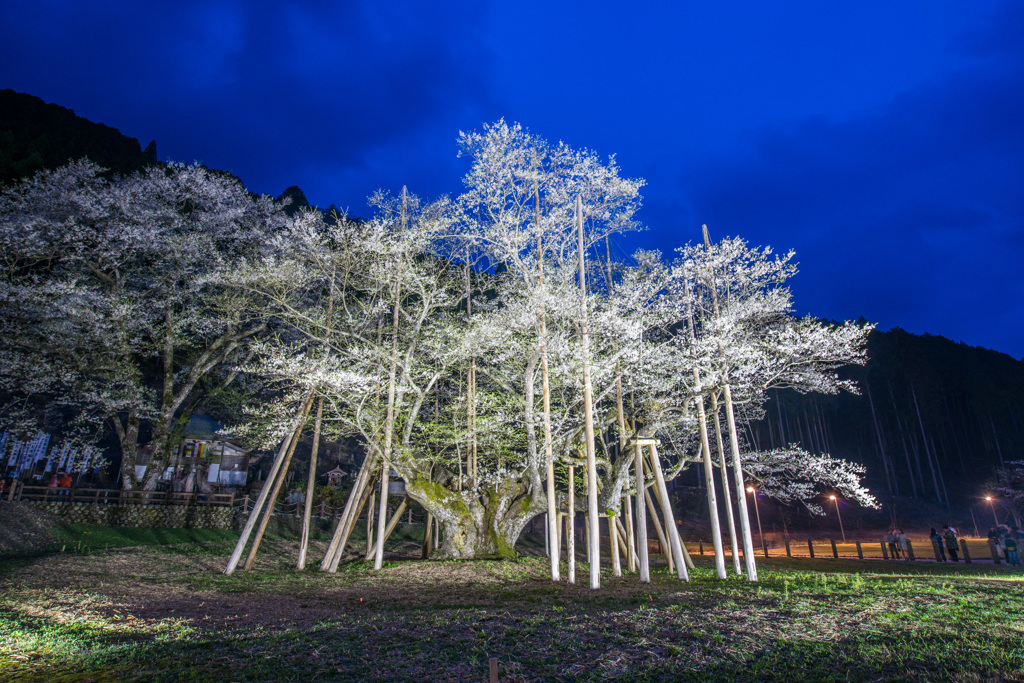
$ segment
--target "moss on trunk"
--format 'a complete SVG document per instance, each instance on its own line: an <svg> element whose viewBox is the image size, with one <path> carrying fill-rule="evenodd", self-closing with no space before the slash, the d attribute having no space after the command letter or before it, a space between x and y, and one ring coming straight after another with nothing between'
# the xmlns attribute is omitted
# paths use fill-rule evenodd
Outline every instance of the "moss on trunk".
<svg viewBox="0 0 1024 683"><path fill-rule="evenodd" d="M490 486L481 486L475 491L453 491L434 482L415 478L406 480L406 489L409 495L431 513L442 526L442 543L436 555L450 559L507 559L516 557L515 544L521 531L532 518L546 510L546 498L530 493L521 483L506 483Z"/></svg>

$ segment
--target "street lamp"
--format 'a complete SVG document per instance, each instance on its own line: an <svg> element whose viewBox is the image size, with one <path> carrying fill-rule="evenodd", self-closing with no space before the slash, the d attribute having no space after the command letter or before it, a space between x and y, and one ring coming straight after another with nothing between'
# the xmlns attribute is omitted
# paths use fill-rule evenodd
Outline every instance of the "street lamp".
<svg viewBox="0 0 1024 683"><path fill-rule="evenodd" d="M763 547L764 544L763 534L757 501L757 493L754 487L748 485L747 490L753 495L755 511L757 519L759 532L759 539Z"/></svg>
<svg viewBox="0 0 1024 683"><path fill-rule="evenodd" d="M998 516L997 515L994 506L994 500L992 496L986 496L985 498L990 504L995 522L996 528L1000 527L999 526Z"/></svg>
<svg viewBox="0 0 1024 683"><path fill-rule="evenodd" d="M846 543L845 531L844 531L841 518L839 503L838 498L834 495L830 495L830 499L834 501L836 506L837 514L841 531L843 542Z"/></svg>

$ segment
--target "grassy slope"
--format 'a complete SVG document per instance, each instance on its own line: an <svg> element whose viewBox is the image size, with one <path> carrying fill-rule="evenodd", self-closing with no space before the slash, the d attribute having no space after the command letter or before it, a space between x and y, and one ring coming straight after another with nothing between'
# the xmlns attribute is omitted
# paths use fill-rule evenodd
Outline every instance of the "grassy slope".
<svg viewBox="0 0 1024 683"><path fill-rule="evenodd" d="M701 561L691 583L683 585L658 569L651 586L640 586L634 577L605 577L601 592L547 581L545 558L531 557L508 563L390 562L381 573L354 562L332 577L316 571L294 572L294 542L271 539L255 571L226 577L218 573L231 546L231 538L209 538L155 546L25 559L0 565L0 674L0 678L207 680L215 677L246 680L372 679L479 680L485 676L487 657L497 657L508 680L689 679L849 680L912 679L1001 680L1024 676L1024 587L1019 570L1005 567L785 559L761 562L762 582L714 581L709 565ZM586 565L577 574L585 582Z"/></svg>

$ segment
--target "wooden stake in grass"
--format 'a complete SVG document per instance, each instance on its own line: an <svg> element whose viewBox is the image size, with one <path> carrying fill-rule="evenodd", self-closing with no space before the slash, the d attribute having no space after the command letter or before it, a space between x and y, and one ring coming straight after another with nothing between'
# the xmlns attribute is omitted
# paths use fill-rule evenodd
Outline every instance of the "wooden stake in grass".
<svg viewBox="0 0 1024 683"><path fill-rule="evenodd" d="M224 571L224 575L230 575L235 571L260 513L262 507L270 493L270 480L276 476L286 458L291 441L291 436L306 418L313 399L313 393L310 391L290 426L287 437L283 440L268 477L258 496L228 563Z"/></svg>

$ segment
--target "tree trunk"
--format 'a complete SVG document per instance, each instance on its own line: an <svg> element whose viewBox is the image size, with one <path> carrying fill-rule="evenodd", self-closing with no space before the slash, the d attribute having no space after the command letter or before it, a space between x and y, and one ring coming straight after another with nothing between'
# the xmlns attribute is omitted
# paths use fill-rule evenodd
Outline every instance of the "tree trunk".
<svg viewBox="0 0 1024 683"><path fill-rule="evenodd" d="M532 495L515 482L503 482L492 487L481 484L478 491L452 491L425 478L406 477L406 489L409 497L420 503L443 529L443 537L437 552L440 557L451 559L510 559L516 557L515 544L522 530L532 518L546 510L546 497Z"/></svg>

